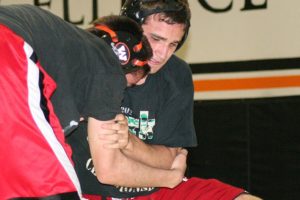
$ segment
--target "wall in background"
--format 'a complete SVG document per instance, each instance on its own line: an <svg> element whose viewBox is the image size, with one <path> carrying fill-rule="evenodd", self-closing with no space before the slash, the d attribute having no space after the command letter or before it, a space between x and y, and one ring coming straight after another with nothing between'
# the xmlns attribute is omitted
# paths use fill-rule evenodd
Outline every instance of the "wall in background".
<svg viewBox="0 0 300 200"><path fill-rule="evenodd" d="M281 0L189 0L192 11L191 30L187 41L182 48L176 54L185 59L191 64L195 88L195 105L194 114L199 146L190 150L189 159L189 174L206 178L216 178L221 180L246 189L266 199L279 200L292 200L299 199L300 193L300 150L299 146L300 142L300 45L300 0L285 1ZM100 16L111 14L118 14L121 6L121 1L113 0L0 0L0 5L27 3L37 5L54 13L66 20L84 28L94 19Z"/></svg>
<svg viewBox="0 0 300 200"><path fill-rule="evenodd" d="M277 0L189 0L192 11L191 31L189 36L189 40L182 53L189 63L202 63L250 60L299 57L300 49L300 42L299 38L300 28L300 1L296 0L283 1Z"/></svg>
<svg viewBox="0 0 300 200"><path fill-rule="evenodd" d="M266 200L295 200L299 199L300 193L300 136L299 132L300 128L300 96L295 97L290 97L255 99L247 100L241 99L231 100L195 102L195 123L198 139L198 147L190 149L189 156L189 175L207 178L216 178L225 182L244 188L250 192L259 196Z"/></svg>

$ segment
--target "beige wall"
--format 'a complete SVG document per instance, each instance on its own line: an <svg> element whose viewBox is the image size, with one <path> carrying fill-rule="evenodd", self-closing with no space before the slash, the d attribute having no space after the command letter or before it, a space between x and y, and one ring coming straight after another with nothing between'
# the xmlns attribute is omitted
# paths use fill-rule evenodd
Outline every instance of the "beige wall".
<svg viewBox="0 0 300 200"><path fill-rule="evenodd" d="M192 10L192 24L188 40L181 50L177 54L185 59L190 63L222 62L240 60L249 60L275 58L279 58L300 57L300 0L250 0L255 5L260 5L267 3L268 8L248 11L241 11L245 4L245 0L206 0L211 7L218 8L223 8L232 3L232 7L229 11L221 13L214 13L209 11L201 6L198 0L189 0ZM70 19L73 21L84 19L84 25L79 25L85 28L92 18L92 0L69 0L70 8ZM110 14L118 14L121 6L121 0L98 0L98 16ZM47 9L60 16L63 16L63 0L40 0L40 2L51 2L51 7L45 6L43 8ZM0 0L0 4L26 3L33 4L34 0Z"/></svg>
<svg viewBox="0 0 300 200"><path fill-rule="evenodd" d="M185 57L188 62L193 63L219 62L241 60L251 60L271 58L279 58L300 57L300 0L252 0L257 6L267 2L267 8L258 10L246 11L240 11L244 6L244 0L206 0L211 5L218 8L223 8L231 2L233 3L232 9L228 12L222 13L212 13L203 8L198 2L198 0L189 0L192 10L191 30L188 42L183 50L178 51L180 55Z"/></svg>

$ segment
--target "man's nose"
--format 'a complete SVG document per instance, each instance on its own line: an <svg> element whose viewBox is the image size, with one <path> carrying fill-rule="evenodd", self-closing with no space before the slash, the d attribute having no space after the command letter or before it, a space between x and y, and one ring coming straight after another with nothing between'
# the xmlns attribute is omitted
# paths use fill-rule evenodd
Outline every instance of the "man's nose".
<svg viewBox="0 0 300 200"><path fill-rule="evenodd" d="M156 56L160 58L161 59L165 59L167 57L169 50L168 46L164 44L162 45L158 45L155 50Z"/></svg>

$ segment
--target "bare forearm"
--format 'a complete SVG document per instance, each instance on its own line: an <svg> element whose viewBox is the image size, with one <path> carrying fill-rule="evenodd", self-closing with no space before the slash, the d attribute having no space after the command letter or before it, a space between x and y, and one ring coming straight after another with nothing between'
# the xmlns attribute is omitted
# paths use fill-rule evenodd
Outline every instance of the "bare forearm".
<svg viewBox="0 0 300 200"><path fill-rule="evenodd" d="M171 188L176 186L177 184L181 182L183 175L183 171L175 169L166 170L152 167L139 162L132 159L123 154L118 150L116 148L115 153L113 168L103 171L102 176L101 182L106 184L122 186L129 187L167 187ZM98 170L102 170L104 169L96 169L96 174Z"/></svg>
<svg viewBox="0 0 300 200"><path fill-rule="evenodd" d="M110 123L110 121L104 122L98 121L94 119L90 118L88 122L88 132L90 148L92 158L96 172L97 177L100 182L107 184L130 187L173 187L180 183L184 174L185 169L186 165L186 154L177 155L177 161L174 166L169 167L169 169L161 169L154 167L152 167L146 164L131 158L127 156L119 149L109 148L105 148L105 141L99 139L98 134L102 133L100 134L113 132L113 130L103 130L100 126L104 123Z"/></svg>
<svg viewBox="0 0 300 200"><path fill-rule="evenodd" d="M168 147L161 145L151 145L145 143L133 134L129 133L128 128L127 119L122 115L118 115L115 119L116 123L105 124L101 127L106 130L113 130L117 132L117 134L108 135L102 134L101 137L102 140L107 141L106 148L119 148L128 157L153 167L165 169L169 169L172 164L177 153L180 148L174 148Z"/></svg>
<svg viewBox="0 0 300 200"><path fill-rule="evenodd" d="M127 156L135 160L137 160L150 166L165 169L170 169L171 166L177 153L177 148L172 148L166 147L162 145L150 145L145 143L135 136L131 135L129 138L129 142L126 148L121 151Z"/></svg>
<svg viewBox="0 0 300 200"><path fill-rule="evenodd" d="M254 196L250 194L245 193L238 196L238 197L233 200L262 200L260 197Z"/></svg>

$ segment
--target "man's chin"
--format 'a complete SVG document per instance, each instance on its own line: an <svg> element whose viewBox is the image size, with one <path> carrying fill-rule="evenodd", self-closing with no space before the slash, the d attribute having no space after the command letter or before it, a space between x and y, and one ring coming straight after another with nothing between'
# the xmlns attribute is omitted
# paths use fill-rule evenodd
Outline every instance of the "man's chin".
<svg viewBox="0 0 300 200"><path fill-rule="evenodd" d="M150 67L150 71L149 74L153 74L157 72L157 68L155 67Z"/></svg>
<svg viewBox="0 0 300 200"><path fill-rule="evenodd" d="M156 70L152 70L148 73L150 74L154 74L158 72L158 70L154 69Z"/></svg>
<svg viewBox="0 0 300 200"><path fill-rule="evenodd" d="M156 66L150 66L150 72L148 73L153 74L154 74L158 72L163 66L159 65L154 65Z"/></svg>

